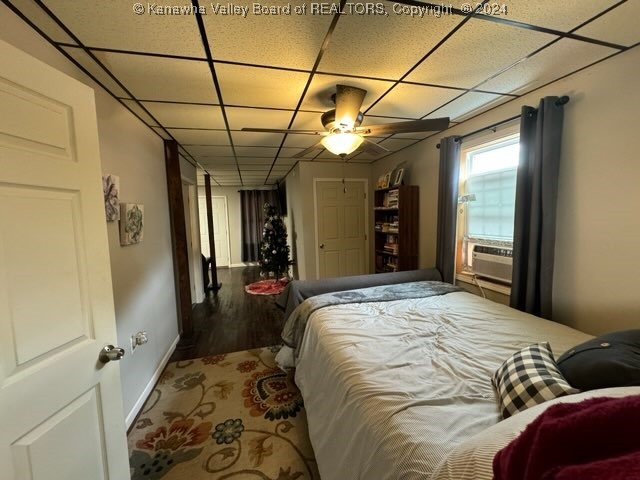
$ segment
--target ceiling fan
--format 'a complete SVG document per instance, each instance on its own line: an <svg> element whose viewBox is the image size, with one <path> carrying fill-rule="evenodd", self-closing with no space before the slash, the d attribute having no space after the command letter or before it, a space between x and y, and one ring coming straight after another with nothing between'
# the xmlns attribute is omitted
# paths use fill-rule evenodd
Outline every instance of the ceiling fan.
<svg viewBox="0 0 640 480"><path fill-rule="evenodd" d="M274 129L260 128L242 128L242 131L277 133L284 133L318 135L322 136L321 141L293 156L297 158L301 158L316 149L324 148L334 154L344 157L352 153L361 146L361 151L374 155L378 155L389 152L386 148L365 138L369 136L378 136L402 133L445 130L449 125L449 117L408 121L384 124L361 126L364 116L360 109L367 93L366 90L356 87L337 84L335 94L331 96L335 104L335 108L322 114L321 121L326 131L311 130Z"/></svg>

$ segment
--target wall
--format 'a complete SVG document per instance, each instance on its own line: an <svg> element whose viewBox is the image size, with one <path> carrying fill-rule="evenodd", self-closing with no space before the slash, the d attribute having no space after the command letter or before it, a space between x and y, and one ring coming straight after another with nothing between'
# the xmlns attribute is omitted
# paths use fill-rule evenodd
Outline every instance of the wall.
<svg viewBox="0 0 640 480"><path fill-rule="evenodd" d="M138 400L144 400L177 338L177 318L166 187L163 141L109 95L96 85L48 43L10 11L4 4L0 4L0 38L95 89L102 172L120 176L121 201L143 203L145 208L144 240L141 244L124 247L119 246L118 222L107 223L114 292L117 331L117 343L129 352L120 363L125 416L141 405ZM129 353L131 334L146 329L150 339L148 344L136 350L133 356Z"/></svg>
<svg viewBox="0 0 640 480"><path fill-rule="evenodd" d="M409 183L420 185L421 213L420 267L434 266L437 213L438 151L435 146L441 136L461 135L517 114L524 104L537 106L540 97L551 95L569 95L572 101L566 106L559 185L553 319L593 334L619 329L640 327L640 307L635 279L640 267L640 256L636 253L640 240L640 226L636 211L640 201L640 165L637 128L640 97L637 80L640 75L640 48L635 48L501 106L461 124L432 139L425 140L377 163L373 175L373 179L402 161L407 161L410 174Z"/></svg>
<svg viewBox="0 0 640 480"><path fill-rule="evenodd" d="M287 176L286 181L288 200L288 207L291 217L291 235L292 248L296 253L296 264L293 269L298 279L316 279L316 261L314 195L314 179L342 179L343 174L346 178L355 179L367 179L371 191L371 164L347 164L343 167L337 162L299 162L295 169ZM367 232L369 240L369 270L372 271L373 259L372 237L371 232ZM372 230L373 220L373 196L369 193L369 230Z"/></svg>

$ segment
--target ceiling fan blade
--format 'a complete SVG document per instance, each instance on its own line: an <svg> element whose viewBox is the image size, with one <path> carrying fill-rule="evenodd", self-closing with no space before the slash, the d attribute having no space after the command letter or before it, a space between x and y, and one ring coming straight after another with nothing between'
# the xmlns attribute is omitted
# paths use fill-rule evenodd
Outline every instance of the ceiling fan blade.
<svg viewBox="0 0 640 480"><path fill-rule="evenodd" d="M305 156L313 151L317 149L324 149L323 145L319 142L320 143L315 144L300 152L294 155L293 154L293 158L301 158Z"/></svg>
<svg viewBox="0 0 640 480"><path fill-rule="evenodd" d="M336 106L335 113L336 125L341 125L349 129L353 128L355 124L367 91L357 87L342 85L336 85Z"/></svg>
<svg viewBox="0 0 640 480"><path fill-rule="evenodd" d="M384 147L365 138L363 138L364 142L361 145L359 149L360 152L370 154L375 156L385 154L391 151Z"/></svg>
<svg viewBox="0 0 640 480"><path fill-rule="evenodd" d="M411 121L374 125L369 125L365 127L360 127L356 129L355 133L368 136L373 135L377 136L384 135L389 135L397 133L404 133L430 131L438 131L446 129L449 125L449 117L444 117L442 118L417 120Z"/></svg>
<svg viewBox="0 0 640 480"><path fill-rule="evenodd" d="M245 127L240 130L243 131L251 132L268 133L278 133L297 134L320 135L324 135L328 132L317 130L304 130L282 129L256 128Z"/></svg>

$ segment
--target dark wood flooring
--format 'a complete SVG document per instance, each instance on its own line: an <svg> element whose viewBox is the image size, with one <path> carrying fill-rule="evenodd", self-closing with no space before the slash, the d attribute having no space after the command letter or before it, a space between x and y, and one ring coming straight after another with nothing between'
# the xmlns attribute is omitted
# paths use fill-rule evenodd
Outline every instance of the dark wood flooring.
<svg viewBox="0 0 640 480"><path fill-rule="evenodd" d="M217 270L218 280L223 286L216 292L209 292L204 302L195 305L193 311L194 330L198 331L194 348L176 350L169 361L176 361L273 345L281 343L280 335L284 320L282 310L275 305L276 295L249 295L244 290L244 286L260 279L258 267L244 267L240 268L221 268Z"/></svg>

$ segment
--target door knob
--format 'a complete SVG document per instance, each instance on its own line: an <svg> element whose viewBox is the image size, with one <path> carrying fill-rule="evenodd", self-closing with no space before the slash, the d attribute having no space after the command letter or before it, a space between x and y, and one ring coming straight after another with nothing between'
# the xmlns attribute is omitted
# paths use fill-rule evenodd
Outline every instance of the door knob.
<svg viewBox="0 0 640 480"><path fill-rule="evenodd" d="M125 353L124 349L117 347L112 346L114 345L106 345L100 352L99 357L99 361L103 363L107 363L113 360L119 360L123 357Z"/></svg>
<svg viewBox="0 0 640 480"><path fill-rule="evenodd" d="M323 243L319 245L319 248L323 249L325 246L325 244Z"/></svg>

